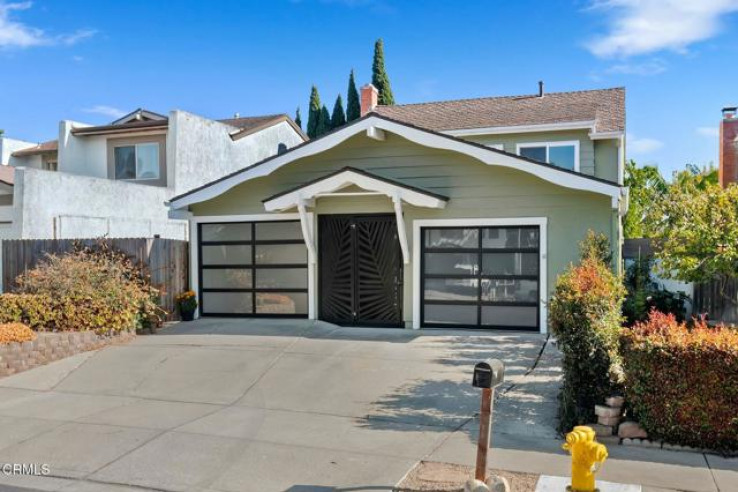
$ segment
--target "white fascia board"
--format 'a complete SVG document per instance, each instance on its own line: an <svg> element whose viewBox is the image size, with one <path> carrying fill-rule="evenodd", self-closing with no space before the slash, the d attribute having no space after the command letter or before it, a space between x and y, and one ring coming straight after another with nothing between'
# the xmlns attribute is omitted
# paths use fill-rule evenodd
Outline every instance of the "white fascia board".
<svg viewBox="0 0 738 492"><path fill-rule="evenodd" d="M587 130L594 131L595 124L595 120L584 120L582 121L577 121L556 123L528 125L487 127L459 129L443 131L443 133L454 136L469 136L503 134L526 133L572 130Z"/></svg>
<svg viewBox="0 0 738 492"><path fill-rule="evenodd" d="M253 166L192 193L170 202L171 208L180 208L211 199L248 180L266 176L292 161L321 153L334 147L355 135L373 127L398 135L416 144L432 148L457 152L469 156L489 165L521 170L549 182L566 188L603 194L612 198L613 208L617 207L620 194L619 186L599 181L544 165L534 163L514 155L453 138L446 138L429 131L373 116L359 121L333 133L277 156L268 161Z"/></svg>
<svg viewBox="0 0 738 492"><path fill-rule="evenodd" d="M365 190L380 193L390 198L398 197L405 202L419 207L434 208L445 208L446 201L421 192L412 190L361 174L350 170L347 170L318 181L289 193L277 197L264 203L265 210L269 212L285 210L296 207L300 202L313 200L320 195L329 194L352 185L357 186Z"/></svg>
<svg viewBox="0 0 738 492"><path fill-rule="evenodd" d="M620 131L604 132L593 132L595 131L589 133L589 138L592 140L602 140L615 139L619 139L624 136L624 132Z"/></svg>

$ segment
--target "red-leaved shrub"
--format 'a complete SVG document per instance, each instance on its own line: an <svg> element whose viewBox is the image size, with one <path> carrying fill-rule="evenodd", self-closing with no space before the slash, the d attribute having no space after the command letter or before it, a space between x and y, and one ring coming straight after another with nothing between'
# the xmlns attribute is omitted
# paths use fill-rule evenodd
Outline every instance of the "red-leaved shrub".
<svg viewBox="0 0 738 492"><path fill-rule="evenodd" d="M738 331L732 328L708 326L700 321L691 326L678 322L674 316L652 311L648 320L623 331L621 345L626 381L626 398L636 417L652 439L659 438L671 443L728 452L738 451Z"/></svg>

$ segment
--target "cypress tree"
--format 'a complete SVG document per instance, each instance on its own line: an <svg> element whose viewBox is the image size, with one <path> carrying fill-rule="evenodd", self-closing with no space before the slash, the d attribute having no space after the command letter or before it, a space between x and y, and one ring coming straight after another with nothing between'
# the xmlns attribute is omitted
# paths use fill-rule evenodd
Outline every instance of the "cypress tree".
<svg viewBox="0 0 738 492"><path fill-rule="evenodd" d="M359 96L355 81L353 68L350 73L347 96L346 120L350 122L361 117L361 113Z"/></svg>
<svg viewBox="0 0 738 492"><path fill-rule="evenodd" d="M342 97L340 93L336 99L331 117L330 127L333 129L343 126L346 122L346 117L343 106Z"/></svg>
<svg viewBox="0 0 738 492"><path fill-rule="evenodd" d="M378 89L378 104L383 105L392 105L395 103L390 84L389 78L385 69L383 44L383 40L381 38L376 41L372 69L372 84Z"/></svg>
<svg viewBox="0 0 738 492"><path fill-rule="evenodd" d="M309 138L314 138L320 134L317 132L320 121L321 115L321 105L320 98L317 87L313 84L311 91L307 127L307 134Z"/></svg>
<svg viewBox="0 0 738 492"><path fill-rule="evenodd" d="M300 108L299 105L296 110L295 118L294 121L299 128L302 129L302 125Z"/></svg>
<svg viewBox="0 0 738 492"><path fill-rule="evenodd" d="M320 136L330 131L331 129L331 120L329 111L325 105L323 105L319 113L318 120L318 124L316 130L317 135L315 136Z"/></svg>

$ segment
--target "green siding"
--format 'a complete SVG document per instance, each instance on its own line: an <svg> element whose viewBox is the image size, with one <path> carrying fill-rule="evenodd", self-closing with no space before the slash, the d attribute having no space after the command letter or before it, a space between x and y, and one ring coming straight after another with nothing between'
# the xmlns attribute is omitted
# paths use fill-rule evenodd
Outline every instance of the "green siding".
<svg viewBox="0 0 738 492"><path fill-rule="evenodd" d="M590 228L612 237L617 234L616 215L612 213L610 198L590 192L573 190L553 184L518 170L487 165L465 155L420 146L387 132L385 141L380 142L358 135L328 151L290 163L268 176L243 183L211 200L191 206L191 211L196 215L265 214L261 200L346 166L364 169L372 173L448 196L450 200L444 210L425 209L405 205L404 210L406 226L412 251L412 220L418 219L548 217L548 293L558 274L577 258L579 242ZM318 199L314 212L318 214L343 213L391 213L393 209L389 197L327 197ZM404 315L408 322L412 317L412 266L405 268Z"/></svg>
<svg viewBox="0 0 738 492"><path fill-rule="evenodd" d="M618 140L612 139L606 140L598 140L594 142L595 176L599 178L615 182L618 180Z"/></svg>
<svg viewBox="0 0 738 492"><path fill-rule="evenodd" d="M579 141L580 149L580 172L615 182L617 182L618 175L617 168L618 164L617 139L611 139L594 141L590 139L588 130L574 130L566 131L525 133L498 135L482 135L463 137L468 140L487 145L503 145L503 150L510 153L517 153L517 144L536 142Z"/></svg>

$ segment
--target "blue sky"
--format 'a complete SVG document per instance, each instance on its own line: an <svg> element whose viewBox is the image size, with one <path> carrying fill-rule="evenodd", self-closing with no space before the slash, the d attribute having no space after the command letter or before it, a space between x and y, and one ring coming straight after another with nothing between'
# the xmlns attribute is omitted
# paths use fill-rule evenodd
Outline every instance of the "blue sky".
<svg viewBox="0 0 738 492"><path fill-rule="evenodd" d="M628 155L641 163L657 163L665 175L689 162L701 165L717 161L717 131L722 106L738 104L738 0L642 0L514 1L277 0L261 1L162 1L0 0L0 125L8 136L38 141L55 138L58 120L71 119L92 123L107 123L120 113L140 107L162 112L181 109L211 117L285 112L292 115L299 104L305 113L311 84L316 84L329 108L340 91L345 95L349 70L354 67L359 85L369 81L373 43L378 36L385 39L387 68L398 103L536 92L537 80L545 80L548 92L622 86L627 88Z"/></svg>

